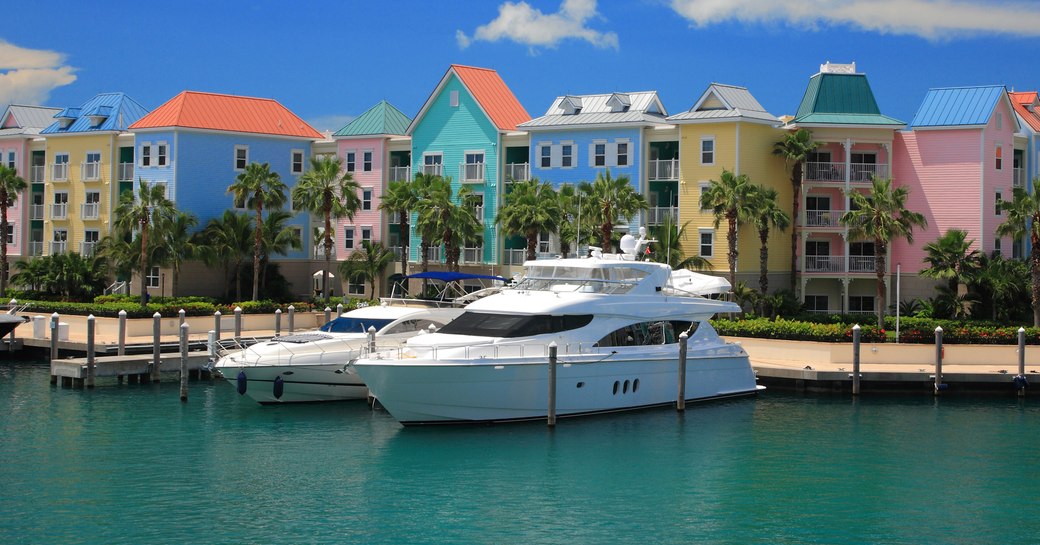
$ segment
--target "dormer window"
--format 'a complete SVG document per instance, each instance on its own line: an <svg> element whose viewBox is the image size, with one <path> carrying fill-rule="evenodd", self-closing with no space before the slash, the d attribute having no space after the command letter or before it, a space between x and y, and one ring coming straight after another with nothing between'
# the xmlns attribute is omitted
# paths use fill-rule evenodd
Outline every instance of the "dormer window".
<svg viewBox="0 0 1040 545"><path fill-rule="evenodd" d="M88 116L91 124L91 128L98 128L107 118L107 116L96 115Z"/></svg>
<svg viewBox="0 0 1040 545"><path fill-rule="evenodd" d="M615 93L606 102L612 113L625 112L629 110L631 103L629 96L627 94Z"/></svg>
<svg viewBox="0 0 1040 545"><path fill-rule="evenodd" d="M583 105L581 97L566 96L560 103L560 107L563 111L563 115L576 115L581 113Z"/></svg>

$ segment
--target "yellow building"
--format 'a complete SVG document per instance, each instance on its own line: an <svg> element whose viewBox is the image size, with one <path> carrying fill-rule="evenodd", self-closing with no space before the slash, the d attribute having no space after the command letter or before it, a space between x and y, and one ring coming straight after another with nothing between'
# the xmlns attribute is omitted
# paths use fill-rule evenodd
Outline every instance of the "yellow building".
<svg viewBox="0 0 1040 545"><path fill-rule="evenodd" d="M122 191L133 187L133 135L125 129L148 111L122 93L99 94L78 108L66 108L54 117L58 120L40 133L46 138L43 160L45 171L44 191L32 193L33 205L43 205L43 220L40 228L33 228L30 234L30 247L37 243L45 256L74 251L87 256L94 252L98 242L112 231L112 212Z"/></svg>
<svg viewBox="0 0 1040 545"><path fill-rule="evenodd" d="M712 211L701 208L701 196L713 180L718 181L724 170L747 175L752 183L777 189L779 202L784 210L791 214L792 190L784 160L772 154L773 144L782 139L784 132L778 128L780 121L764 109L746 88L714 83L710 85L690 110L669 117L668 121L679 126L679 215L682 224L690 221L683 247L686 256L699 255L709 260L716 275L727 275L729 270L728 257L727 226L724 219L716 229ZM754 288L759 288L761 242L757 230L751 225L741 225L738 230L736 279ZM769 291L790 287L790 233L772 229L768 241L768 259Z"/></svg>

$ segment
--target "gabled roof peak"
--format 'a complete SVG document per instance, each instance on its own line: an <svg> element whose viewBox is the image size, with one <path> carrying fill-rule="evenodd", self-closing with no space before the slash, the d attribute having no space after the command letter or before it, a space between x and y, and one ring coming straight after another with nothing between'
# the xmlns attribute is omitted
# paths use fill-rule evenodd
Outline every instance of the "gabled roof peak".
<svg viewBox="0 0 1040 545"><path fill-rule="evenodd" d="M389 135L404 135L412 120L391 104L385 100L382 100L354 119L332 135L337 136L366 136Z"/></svg>
<svg viewBox="0 0 1040 545"><path fill-rule="evenodd" d="M410 135L454 73L490 122L500 131L513 131L519 123L529 120L530 116L495 70L452 63L407 129L406 134Z"/></svg>
<svg viewBox="0 0 1040 545"><path fill-rule="evenodd" d="M232 95L185 90L179 93L155 110L132 125L130 129L173 128L188 128L259 134L312 139L322 139L322 135L301 119L274 99Z"/></svg>

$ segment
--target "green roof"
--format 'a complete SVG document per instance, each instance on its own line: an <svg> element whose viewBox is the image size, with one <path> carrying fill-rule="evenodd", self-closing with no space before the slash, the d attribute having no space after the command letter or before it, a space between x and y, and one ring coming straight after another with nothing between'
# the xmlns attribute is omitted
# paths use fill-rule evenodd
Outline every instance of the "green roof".
<svg viewBox="0 0 1040 545"><path fill-rule="evenodd" d="M398 135L404 135L412 120L384 99L336 132L334 136Z"/></svg>
<svg viewBox="0 0 1040 545"><path fill-rule="evenodd" d="M811 78L793 123L866 124L864 125L906 125L901 121L881 114L865 74L818 73Z"/></svg>

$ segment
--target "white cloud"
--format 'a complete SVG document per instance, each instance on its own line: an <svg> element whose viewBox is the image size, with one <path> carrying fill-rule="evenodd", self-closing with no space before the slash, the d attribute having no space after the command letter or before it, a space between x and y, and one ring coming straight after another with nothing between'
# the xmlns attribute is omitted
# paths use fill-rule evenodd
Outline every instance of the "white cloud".
<svg viewBox="0 0 1040 545"><path fill-rule="evenodd" d="M65 55L54 51L28 49L0 40L0 104L9 103L36 105L45 103L48 99L51 91L55 88L75 82L74 68L65 64Z"/></svg>
<svg viewBox="0 0 1040 545"><path fill-rule="evenodd" d="M984 33L1029 36L1040 36L1040 3L1033 2L1001 0L980 1L958 0L788 0L781 2L773 0L671 0L672 9L697 26L705 26L724 21L733 20L748 23L781 23L812 28L822 25L848 25L865 30L886 33L915 35L930 39L948 38L953 36Z"/></svg>
<svg viewBox="0 0 1040 545"><path fill-rule="evenodd" d="M342 128L354 119L355 116L332 114L330 115L321 116L306 120L309 125L320 132L330 131L335 132Z"/></svg>
<svg viewBox="0 0 1040 545"><path fill-rule="evenodd" d="M461 30L456 31L456 39L460 48L465 48L475 41L490 41L509 40L529 46L533 52L537 47L555 47L562 41L568 39L584 40L597 47L618 49L619 45L617 33L611 32L604 32L588 28L587 23L590 19L599 18L596 8L597 0L564 0L558 13L545 14L523 1L514 3L508 1L500 5L498 17L486 24L477 27L472 36L468 36Z"/></svg>

